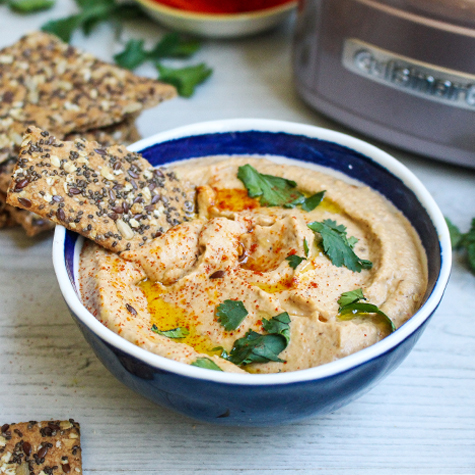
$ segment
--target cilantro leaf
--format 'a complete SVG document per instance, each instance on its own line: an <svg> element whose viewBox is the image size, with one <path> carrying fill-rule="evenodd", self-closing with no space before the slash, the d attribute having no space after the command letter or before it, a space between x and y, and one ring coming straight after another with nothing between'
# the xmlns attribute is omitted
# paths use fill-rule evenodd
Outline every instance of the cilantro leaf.
<svg viewBox="0 0 475 475"><path fill-rule="evenodd" d="M116 64L122 67L130 70L134 69L143 63L148 59L148 54L144 47L144 40L134 39L130 39L126 44L125 48L122 52L117 54L113 57Z"/></svg>
<svg viewBox="0 0 475 475"><path fill-rule="evenodd" d="M306 238L304 238L303 246L305 255L308 259L309 253L309 248Z"/></svg>
<svg viewBox="0 0 475 475"><path fill-rule="evenodd" d="M355 290L342 293L338 301L338 303L340 306L340 310L347 305L358 302L360 300L368 300L364 297L362 289L357 289Z"/></svg>
<svg viewBox="0 0 475 475"><path fill-rule="evenodd" d="M290 255L284 259L289 262L289 266L293 269L295 270L298 266L303 260L306 260L306 258L298 256L294 254L292 255Z"/></svg>
<svg viewBox="0 0 475 475"><path fill-rule="evenodd" d="M217 355L224 359L228 359L228 354L226 350L221 346L217 346L219 347L215 347L210 351L220 351L220 353L221 354Z"/></svg>
<svg viewBox="0 0 475 475"><path fill-rule="evenodd" d="M126 20L131 20L138 19L146 17L145 12L141 9L139 5L132 3L116 3L112 12L111 19L115 21L120 22ZM93 4L97 0L92 0ZM110 0L114 3L114 0Z"/></svg>
<svg viewBox="0 0 475 475"><path fill-rule="evenodd" d="M470 230L466 233L461 233L458 227L453 224L447 217L446 221L449 228L450 236L453 250L462 251L466 251L466 254L469 267L472 273L475 274L475 218L472 219L471 226Z"/></svg>
<svg viewBox="0 0 475 475"><path fill-rule="evenodd" d="M252 363L262 363L271 361L278 362L285 362L277 356L287 347L290 339L290 316L285 312L269 320L263 319L263 327L270 334L261 334L249 329L245 336L235 341L232 349L227 359L237 365L246 365Z"/></svg>
<svg viewBox="0 0 475 475"><path fill-rule="evenodd" d="M445 218L449 231L452 248L454 250L455 250L459 249L461 244L462 238L462 234L458 227L451 222L449 218Z"/></svg>
<svg viewBox="0 0 475 475"><path fill-rule="evenodd" d="M151 329L154 333L174 339L183 338L189 335L189 331L188 329L183 327L179 327L172 329L164 331L159 330L157 326L153 324Z"/></svg>
<svg viewBox="0 0 475 475"><path fill-rule="evenodd" d="M237 365L246 365L252 363L262 363L271 361L278 362L284 362L278 356L280 352L284 350L286 346L286 339L280 335L272 334L260 334L250 329L243 338L236 340L228 358L231 362Z"/></svg>
<svg viewBox="0 0 475 475"><path fill-rule="evenodd" d="M279 206L292 205L303 197L301 193L295 189L297 185L295 181L290 180L283 178L259 173L255 168L248 164L239 167L237 177L242 181L246 188L250 197L258 197L262 206Z"/></svg>
<svg viewBox="0 0 475 475"><path fill-rule="evenodd" d="M149 53L149 58L156 60L163 58L188 58L195 54L201 46L201 42L195 39L188 39L175 32L171 32L164 35L154 48Z"/></svg>
<svg viewBox="0 0 475 475"><path fill-rule="evenodd" d="M54 5L56 0L9 0L8 5L10 9L16 11L20 13L31 13L46 10L52 8Z"/></svg>
<svg viewBox="0 0 475 475"><path fill-rule="evenodd" d="M206 369L218 371L223 371L214 361L206 357L200 357L195 360L195 361L191 363L191 366L194 366Z"/></svg>
<svg viewBox="0 0 475 475"><path fill-rule="evenodd" d="M322 201L324 197L326 190L317 193L305 199L301 206L302 210L309 212L315 209Z"/></svg>
<svg viewBox="0 0 475 475"><path fill-rule="evenodd" d="M339 267L346 266L349 270L360 273L362 269L372 269L372 261L360 259L352 249L358 240L353 237L347 238L346 227L343 225L339 225L333 220L327 219L322 222L313 222L307 225L311 230L320 234L322 239L323 248L324 252L330 259L335 266Z"/></svg>
<svg viewBox="0 0 475 475"><path fill-rule="evenodd" d="M289 316L287 312L284 312L274 317L270 319L272 320L263 319L262 322L263 327L268 333L273 334L278 334L284 336L288 345L290 338L290 325L291 321Z"/></svg>
<svg viewBox="0 0 475 475"><path fill-rule="evenodd" d="M113 0L76 0L77 5L82 10L77 14L50 21L43 25L41 30L54 34L66 42L70 42L73 32L77 29L81 28L86 35L89 35L96 26L102 22L111 21L119 22L128 19L136 18L144 15L138 6L130 3L120 4Z"/></svg>
<svg viewBox="0 0 475 475"><path fill-rule="evenodd" d="M72 34L77 28L81 26L83 20L80 14L70 16L56 20L51 20L45 24L41 27L42 31L54 34L62 40L66 42L70 41Z"/></svg>
<svg viewBox="0 0 475 475"><path fill-rule="evenodd" d="M471 227L469 231L461 236L460 246L466 249L467 253L469 266L472 272L475 273L475 217L471 223Z"/></svg>
<svg viewBox="0 0 475 475"><path fill-rule="evenodd" d="M216 307L216 314L218 322L228 331L236 330L241 323L248 314L248 312L244 306L243 302L239 301L230 300L226 300L221 304Z"/></svg>
<svg viewBox="0 0 475 475"><path fill-rule="evenodd" d="M204 62L197 65L174 69L165 66L157 62L156 66L159 73L159 80L172 85L176 87L179 95L183 97L190 97L194 94L196 86L207 80L213 72Z"/></svg>
<svg viewBox="0 0 475 475"><path fill-rule="evenodd" d="M391 333L395 331L396 328L392 320L382 311L375 305L370 303L360 302L360 300L366 300L361 289L356 290L343 293L338 301L340 306L338 315L341 320L350 320L356 316L368 315L369 314L377 314L388 327Z"/></svg>
<svg viewBox="0 0 475 475"><path fill-rule="evenodd" d="M136 39L132 39L127 42L123 51L114 56L114 61L120 66L129 69L134 69L147 61L156 60L163 58L187 58L196 52L201 45L199 41L195 40L188 40L176 33L168 33L162 37L152 50L146 50L144 46L144 40Z"/></svg>

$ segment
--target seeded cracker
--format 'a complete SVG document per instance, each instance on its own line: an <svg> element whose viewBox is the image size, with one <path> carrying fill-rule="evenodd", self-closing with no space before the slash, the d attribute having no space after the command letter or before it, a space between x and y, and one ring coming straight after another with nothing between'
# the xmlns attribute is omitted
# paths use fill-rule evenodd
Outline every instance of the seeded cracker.
<svg viewBox="0 0 475 475"><path fill-rule="evenodd" d="M47 130L61 138L73 131L80 132L120 122L130 115L136 114L146 108L152 107L165 100L176 96L176 91L174 87L152 79L136 76L132 72L102 61L63 42L54 36L43 32L35 32L22 38L13 45L0 50L0 163L17 154L23 132L31 124Z"/></svg>
<svg viewBox="0 0 475 475"><path fill-rule="evenodd" d="M55 224L49 220L40 216L35 213L14 207L6 204L6 195L0 192L0 208L4 204L4 211L9 219L3 227L13 227L19 224L24 229L27 236L31 237L54 228Z"/></svg>
<svg viewBox="0 0 475 475"><path fill-rule="evenodd" d="M80 427L78 423L71 419L67 421L53 421L39 422L33 421L13 424L5 424L1 427L0 440L0 474L17 475L58 475L65 474L78 475L82 474L82 468L80 438Z"/></svg>
<svg viewBox="0 0 475 475"><path fill-rule="evenodd" d="M119 144L126 145L138 141L141 137L135 125L136 115L127 118L121 122L107 127L97 128L81 132L71 132L64 137L64 141L73 141L78 138L84 138L89 141L95 141L100 143L104 147Z"/></svg>
<svg viewBox="0 0 475 475"><path fill-rule="evenodd" d="M27 235L31 237L54 228L54 223L32 212L14 207L6 204L6 195L16 162L18 158L12 158L0 164L0 228L7 228L21 225L25 231ZM99 142L104 146L107 146L118 143L131 143L137 141L140 137L135 125L135 117L131 116L120 123L111 125L107 127L89 130L82 133L71 133L66 136L66 140L73 140L80 137Z"/></svg>
<svg viewBox="0 0 475 475"><path fill-rule="evenodd" d="M143 243L161 234L171 227L193 218L194 209L194 188L189 184L180 182L172 171L164 169L154 169L141 155L127 151L122 145L103 148L96 142L88 142L82 139L71 142L60 142L48 133L35 127L29 127L23 141L19 157L7 195L8 204L28 210L84 235L107 249L118 252L139 248Z"/></svg>
<svg viewBox="0 0 475 475"><path fill-rule="evenodd" d="M17 225L9 211L14 208L6 204L6 196L0 193L0 229L13 227Z"/></svg>

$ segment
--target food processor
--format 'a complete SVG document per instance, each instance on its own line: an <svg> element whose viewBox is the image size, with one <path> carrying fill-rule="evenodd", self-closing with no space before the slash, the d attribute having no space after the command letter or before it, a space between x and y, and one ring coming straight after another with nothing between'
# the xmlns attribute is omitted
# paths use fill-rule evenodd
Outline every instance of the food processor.
<svg viewBox="0 0 475 475"><path fill-rule="evenodd" d="M293 65L297 90L303 99L312 107L337 121L366 135L400 148L432 158L475 168L475 0L302 0L299 5L293 52Z"/></svg>

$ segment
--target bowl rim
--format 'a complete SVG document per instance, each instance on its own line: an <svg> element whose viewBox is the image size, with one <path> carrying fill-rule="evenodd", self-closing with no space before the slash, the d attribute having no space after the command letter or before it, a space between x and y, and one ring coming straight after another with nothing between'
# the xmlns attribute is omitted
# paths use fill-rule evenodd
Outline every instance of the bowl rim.
<svg viewBox="0 0 475 475"><path fill-rule="evenodd" d="M275 15L292 10L297 6L299 0L288 0L284 3L279 5L263 9L240 13L233 14L219 13L203 13L184 10L168 6L152 0L134 0L147 9L151 9L156 13L186 20L197 21L220 22L236 22L247 21Z"/></svg>
<svg viewBox="0 0 475 475"><path fill-rule="evenodd" d="M440 247L441 264L434 288L423 306L403 325L396 331L382 340L364 349L335 361L312 368L290 372L266 374L247 374L213 371L174 361L150 352L124 339L98 321L83 305L76 294L67 273L64 256L66 229L61 225L56 226L53 243L53 263L59 285L64 298L69 307L79 320L97 336L116 348L159 370L164 370L186 377L219 383L249 386L264 386L306 382L328 378L352 369L379 357L395 348L423 325L436 309L441 300L449 279L452 262L451 244L448 228L442 213L433 198L420 181L408 168L384 151L366 142L346 134L316 126L292 122L263 119L229 119L196 123L161 132L130 145L127 149L137 152L156 144L180 138L218 133L249 131L279 132L330 141L357 151L383 166L413 191L416 197L426 210L437 233Z"/></svg>

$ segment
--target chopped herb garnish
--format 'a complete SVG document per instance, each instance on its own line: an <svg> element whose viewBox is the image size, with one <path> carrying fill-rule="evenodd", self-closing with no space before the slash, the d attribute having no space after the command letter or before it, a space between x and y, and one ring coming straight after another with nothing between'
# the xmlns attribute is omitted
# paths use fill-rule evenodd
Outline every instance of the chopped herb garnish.
<svg viewBox="0 0 475 475"><path fill-rule="evenodd" d="M163 36L150 53L150 58L157 60L163 58L189 58L197 52L201 46L201 42L197 39L187 38L175 32L171 32Z"/></svg>
<svg viewBox="0 0 475 475"><path fill-rule="evenodd" d="M372 261L360 259L355 253L353 249L358 240L354 237L347 237L346 227L343 225L339 225L333 220L327 219L322 222L313 222L307 225L311 230L320 234L324 252L335 266L339 267L346 266L350 271L359 272L363 269L372 269Z"/></svg>
<svg viewBox="0 0 475 475"><path fill-rule="evenodd" d="M20 13L32 13L49 9L53 7L55 3L55 0L9 0L6 2L11 9Z"/></svg>
<svg viewBox="0 0 475 475"><path fill-rule="evenodd" d="M458 250L460 246L462 239L462 234L458 227L451 222L449 218L445 218L449 231L452 248L454 250Z"/></svg>
<svg viewBox="0 0 475 475"><path fill-rule="evenodd" d="M294 254L293 255L289 255L289 256L285 258L289 263L289 266L293 269L295 270L302 261L307 259L305 257L301 257Z"/></svg>
<svg viewBox="0 0 475 475"><path fill-rule="evenodd" d="M196 86L202 83L209 78L212 73L212 69L208 67L204 62L197 65L180 68L173 68L167 67L157 62L156 66L159 72L159 80L166 83L171 84L176 87L178 94L183 97L190 97L194 94Z"/></svg>
<svg viewBox="0 0 475 475"><path fill-rule="evenodd" d="M283 313L269 320L263 319L263 327L270 334L261 334L249 329L244 337L235 341L232 349L227 359L237 365L246 365L252 363L263 363L271 361L278 362L285 362L277 356L287 347L290 336L290 319L287 313Z"/></svg>
<svg viewBox="0 0 475 475"><path fill-rule="evenodd" d="M351 319L357 316L372 314L377 314L389 328L392 333L396 328L392 320L374 304L363 302L360 300L368 300L364 297L362 289L358 289L356 290L343 293L338 301L340 306L339 311L339 317L344 320Z"/></svg>
<svg viewBox="0 0 475 475"><path fill-rule="evenodd" d="M195 361L191 363L191 366L194 366L206 369L218 371L223 371L215 362L208 358L204 357L200 357L195 360Z"/></svg>
<svg viewBox="0 0 475 475"><path fill-rule="evenodd" d="M475 274L475 218L472 220L470 230L466 233L461 233L458 227L451 223L449 219L445 218L449 227L450 236L453 249L459 251L465 251L467 256L468 264L471 272Z"/></svg>
<svg viewBox="0 0 475 475"><path fill-rule="evenodd" d="M262 363L271 361L278 362L284 362L277 356L286 348L286 340L280 335L268 334L262 335L250 329L243 338L236 340L228 358L231 362L237 365L246 365L252 363Z"/></svg>
<svg viewBox="0 0 475 475"><path fill-rule="evenodd" d="M64 41L69 42L75 30L81 28L85 35L89 35L98 24L108 21L119 22L126 19L132 19L144 16L144 14L138 5L130 3L119 3L115 0L76 0L76 4L82 10L77 14L55 20L51 20L42 26L42 30L56 35Z"/></svg>
<svg viewBox="0 0 475 475"><path fill-rule="evenodd" d="M324 197L326 190L317 193L305 199L301 205L302 210L306 211L307 212L313 211L322 201Z"/></svg>
<svg viewBox="0 0 475 475"><path fill-rule="evenodd" d="M309 253L309 248L306 238L304 238L303 245L305 255L308 259Z"/></svg>
<svg viewBox="0 0 475 475"><path fill-rule="evenodd" d="M355 290L342 293L338 301L339 306L340 304L340 309L348 305L359 301L360 300L368 300L364 297L362 289L357 289Z"/></svg>
<svg viewBox="0 0 475 475"><path fill-rule="evenodd" d="M279 177L259 173L255 168L248 164L239 167L237 177L242 181L246 188L250 197L254 198L258 197L262 206L283 206L293 204L304 196L296 189L297 183L291 180Z"/></svg>
<svg viewBox="0 0 475 475"><path fill-rule="evenodd" d="M220 352L219 356L224 359L228 359L228 355L229 356L227 352L222 346L217 346L219 347L215 347L210 351L220 351Z"/></svg>
<svg viewBox="0 0 475 475"><path fill-rule="evenodd" d="M169 338L176 339L183 338L189 335L189 331L188 329L183 327L179 327L172 329L164 331L159 330L157 326L154 323L151 328L151 330L155 333Z"/></svg>
<svg viewBox="0 0 475 475"><path fill-rule="evenodd" d="M144 40L138 39L132 39L127 42L124 49L121 53L114 55L114 61L120 66L129 69L134 69L147 61L157 61L164 58L187 58L194 54L201 46L200 42L194 39L190 40L183 37L177 33L173 32L164 35L151 50L146 50L144 46Z"/></svg>
<svg viewBox="0 0 475 475"><path fill-rule="evenodd" d="M294 181L272 175L262 174L249 164L247 164L238 168L238 177L243 183L248 191L248 195L252 198L258 197L262 206L280 206L290 208L300 205L304 211L311 211L317 207L321 202L324 196L325 190L317 193L307 198L299 191L296 188L298 184Z"/></svg>
<svg viewBox="0 0 475 475"><path fill-rule="evenodd" d="M144 46L144 39L132 39L127 42L124 50L120 53L114 55L114 59L116 64L124 68L132 70L134 69L143 63L148 59L147 51L145 51Z"/></svg>
<svg viewBox="0 0 475 475"><path fill-rule="evenodd" d="M239 301L230 300L226 300L221 304L216 307L216 314L218 322L228 331L236 330L241 323L248 314L248 312L244 306L243 302Z"/></svg>
<svg viewBox="0 0 475 475"><path fill-rule="evenodd" d="M279 334L283 336L286 340L288 345L290 338L290 325L291 321L289 316L287 312L284 312L268 320L264 318L262 321L263 328L270 334Z"/></svg>

